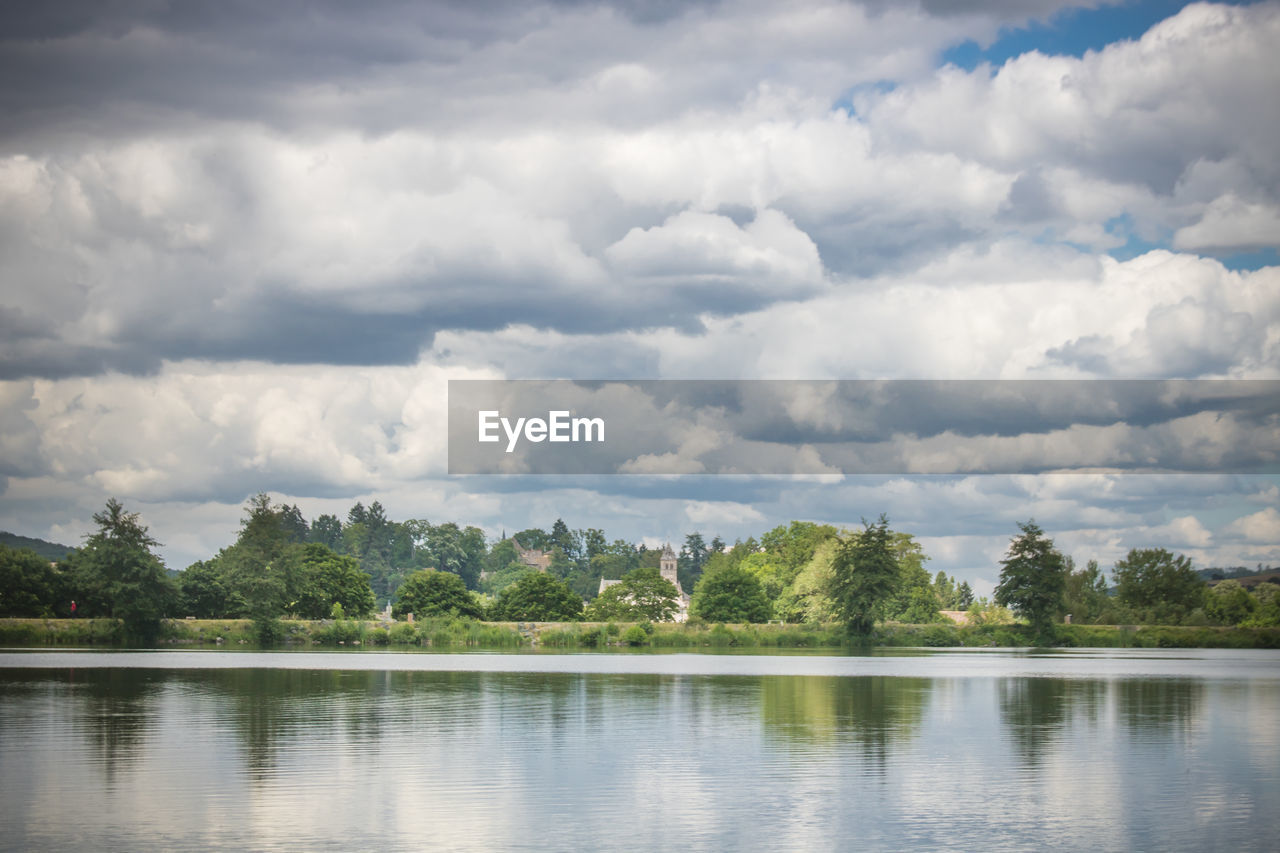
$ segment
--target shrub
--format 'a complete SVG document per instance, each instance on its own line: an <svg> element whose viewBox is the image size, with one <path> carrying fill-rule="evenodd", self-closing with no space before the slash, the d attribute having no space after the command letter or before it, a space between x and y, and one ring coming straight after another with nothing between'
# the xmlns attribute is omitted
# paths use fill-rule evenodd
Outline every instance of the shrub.
<svg viewBox="0 0 1280 853"><path fill-rule="evenodd" d="M334 645L341 644L352 644L362 639L363 631L363 623L351 620L340 620L333 623L315 633L315 639L321 643Z"/></svg>
<svg viewBox="0 0 1280 853"><path fill-rule="evenodd" d="M420 639L415 624L405 622L401 622L392 626L388 633L388 639L390 643L400 645L409 645L417 643Z"/></svg>
<svg viewBox="0 0 1280 853"><path fill-rule="evenodd" d="M941 624L934 624L925 628L920 638L921 644L928 647L947 647L959 645L959 636L955 627Z"/></svg>
<svg viewBox="0 0 1280 853"><path fill-rule="evenodd" d="M707 635L708 640L712 646L720 647L734 645L736 641L734 634L722 623L715 624Z"/></svg>
<svg viewBox="0 0 1280 853"><path fill-rule="evenodd" d="M607 635L604 628L597 626L585 628L577 635L576 639L578 644L584 647L599 647L607 644Z"/></svg>
<svg viewBox="0 0 1280 853"><path fill-rule="evenodd" d="M285 636L285 627L280 619L273 617L254 619L253 624L253 634L256 641L261 645L267 646L275 644Z"/></svg>

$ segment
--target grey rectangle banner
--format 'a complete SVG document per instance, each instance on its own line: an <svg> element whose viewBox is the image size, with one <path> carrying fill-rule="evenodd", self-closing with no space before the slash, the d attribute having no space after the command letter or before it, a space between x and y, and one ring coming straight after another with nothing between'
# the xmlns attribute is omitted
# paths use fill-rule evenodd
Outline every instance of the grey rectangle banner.
<svg viewBox="0 0 1280 853"><path fill-rule="evenodd" d="M450 474L633 475L733 474L742 475L961 474L1118 471L1139 472L1280 473L1280 380L503 380L449 380L448 468Z"/></svg>

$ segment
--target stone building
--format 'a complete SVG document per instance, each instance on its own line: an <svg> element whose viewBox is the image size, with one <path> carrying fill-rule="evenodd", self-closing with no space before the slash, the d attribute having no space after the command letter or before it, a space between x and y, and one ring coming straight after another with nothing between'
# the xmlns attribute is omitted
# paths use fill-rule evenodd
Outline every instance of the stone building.
<svg viewBox="0 0 1280 853"><path fill-rule="evenodd" d="M541 572L545 572L549 569L552 558L551 552L534 549L528 549L522 546L517 539L512 537L511 541L514 547L518 560L524 564Z"/></svg>

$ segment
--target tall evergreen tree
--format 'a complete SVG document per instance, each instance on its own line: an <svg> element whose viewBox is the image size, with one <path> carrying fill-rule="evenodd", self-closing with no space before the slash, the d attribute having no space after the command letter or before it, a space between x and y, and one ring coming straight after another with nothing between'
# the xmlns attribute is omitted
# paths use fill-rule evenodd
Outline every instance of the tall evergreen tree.
<svg viewBox="0 0 1280 853"><path fill-rule="evenodd" d="M322 514L311 523L309 541L324 545L337 552L341 552L343 542L341 521L333 514Z"/></svg>
<svg viewBox="0 0 1280 853"><path fill-rule="evenodd" d="M687 590L693 589L702 575L704 567L709 555L703 536L699 531L686 535L685 541L677 558L677 567L678 577L683 588Z"/></svg>
<svg viewBox="0 0 1280 853"><path fill-rule="evenodd" d="M1002 569L994 597L997 604L1008 607L1028 619L1038 639L1049 639L1052 623L1063 607L1066 578L1066 565L1063 555L1055 549L1053 543L1033 520L1018 525L1023 534L1012 539L1006 558L1001 561Z"/></svg>
<svg viewBox="0 0 1280 853"><path fill-rule="evenodd" d="M126 512L116 498L110 498L104 510L94 515L93 520L98 528L79 552L81 569L97 588L112 617L121 619L127 634L136 642L152 642L158 632L161 619L175 603L176 590L160 560L152 551L159 544L140 521L137 513Z"/></svg>
<svg viewBox="0 0 1280 853"><path fill-rule="evenodd" d="M893 593L899 577L899 568L893 552L892 537L886 516L882 514L876 524L864 523L864 531L841 541L834 560L831 595L837 614L852 635L867 636L873 628L878 608Z"/></svg>

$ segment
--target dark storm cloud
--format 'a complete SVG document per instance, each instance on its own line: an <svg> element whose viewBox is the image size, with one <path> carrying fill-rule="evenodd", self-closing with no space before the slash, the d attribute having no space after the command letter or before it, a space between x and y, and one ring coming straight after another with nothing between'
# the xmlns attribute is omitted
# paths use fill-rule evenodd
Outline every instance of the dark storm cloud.
<svg viewBox="0 0 1280 853"><path fill-rule="evenodd" d="M762 295L729 297L711 290L681 294L667 301L634 302L625 295L603 290L595 294L557 294L542 286L510 286L490 299L477 298L477 291L495 282L477 282L470 288L465 280L444 285L424 284L426 306L409 311L377 310L377 304L353 311L349 302L332 302L285 288L263 289L246 301L224 307L215 295L204 308L168 315L146 311L129 323L118 343L108 346L80 346L60 340L53 330L0 313L0 331L14 331L0 343L0 378L46 377L55 378L108 372L154 373L163 359L260 360L283 364L412 365L440 330L495 331L515 322L537 329L555 329L570 335L665 327L691 332L700 331L699 313L726 314L761 306L767 302ZM601 344L595 350L589 345L574 345L577 357L589 360L595 375L635 374L636 357Z"/></svg>
<svg viewBox="0 0 1280 853"><path fill-rule="evenodd" d="M426 60L449 63L468 51L518 33L529 20L516 12L521 4L485 4L484 11L465 3L370 2L357 5L338 2L223 2L159 3L142 1L113 3L83 2L9 5L4 12L3 57L0 61L8 128L68 109L104 108L114 101L148 102L186 111L251 116L275 102L284 86L359 79L372 69Z"/></svg>
<svg viewBox="0 0 1280 853"><path fill-rule="evenodd" d="M481 4L442 0L426 3L385 0L355 4L335 0L279 2L84 2L8 5L0 19L0 134L15 136L53 125L127 134L141 122L186 123L193 117L254 120L281 127L354 121L373 132L387 132L415 114L405 110L416 102L429 114L448 103L455 112L468 115L467 96L485 99L503 88L558 84L583 72L577 57L558 51L520 50L519 41L547 27L556 17L607 8L640 27L662 25L706 3L530 3L506 0ZM575 50L604 62L608 50L584 37ZM323 89L339 103L327 109L309 96ZM494 49L498 55L487 65L469 65L479 52ZM387 88L401 89L387 101ZM414 98L414 88L427 96Z"/></svg>
<svg viewBox="0 0 1280 853"><path fill-rule="evenodd" d="M761 8L714 2L554 2L548 3L379 0L356 4L327 0L260 3L243 0L184 2L67 0L63 2L8 4L0 20L0 135L26 140L43 127L126 135L143 126L188 125L193 118L259 121L278 128L354 125L374 134L424 122L440 127L461 120L498 120L527 100L538 117L540 92L567 86L617 62L651 60L683 36L682 19L751 17ZM969 3L962 6L867 3L870 14L926 14L985 22L968 28L989 31L1076 4L1046 0L1037 4ZM734 77L739 61L711 53L696 75L687 75L678 86L731 104L755 86L755 79ZM617 123L662 107L633 98L609 115ZM808 50L793 44L774 58L774 74L787 71L778 58L804 64ZM763 33L754 46L768 62L773 35L786 42L787 34ZM699 65L702 57L684 55L677 62ZM727 46L707 43L708 52Z"/></svg>

